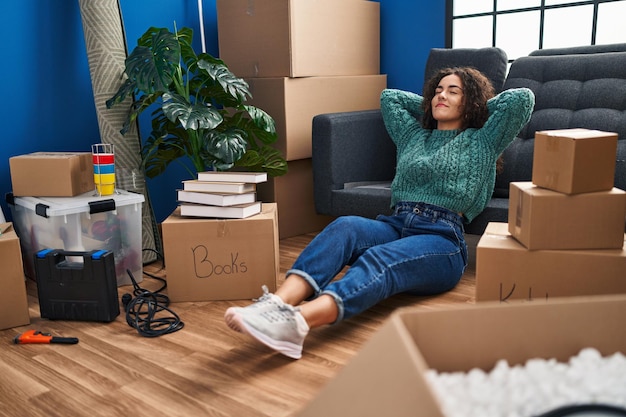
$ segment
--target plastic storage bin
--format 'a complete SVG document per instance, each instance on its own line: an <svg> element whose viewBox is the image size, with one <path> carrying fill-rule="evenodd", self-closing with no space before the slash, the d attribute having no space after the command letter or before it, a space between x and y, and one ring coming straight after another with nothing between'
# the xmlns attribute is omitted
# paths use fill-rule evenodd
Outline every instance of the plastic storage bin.
<svg viewBox="0 0 626 417"><path fill-rule="evenodd" d="M144 195L117 189L116 194L108 196L96 196L93 191L73 197L6 197L12 212L14 226L20 240L24 263L25 276L35 279L34 255L42 249L62 249L68 251L108 250L114 253L116 276L118 286L132 284L126 269L130 270L137 282L142 281L142 207L144 200ZM75 261L79 262L83 260L79 256Z"/></svg>

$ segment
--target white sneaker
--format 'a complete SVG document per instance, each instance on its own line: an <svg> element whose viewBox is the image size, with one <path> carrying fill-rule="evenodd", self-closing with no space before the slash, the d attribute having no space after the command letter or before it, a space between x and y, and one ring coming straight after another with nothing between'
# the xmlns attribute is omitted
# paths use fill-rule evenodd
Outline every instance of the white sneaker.
<svg viewBox="0 0 626 417"><path fill-rule="evenodd" d="M263 295L259 298L255 300L255 303L245 307L231 307L226 310L224 317L226 323L231 329L239 332L243 332L241 323L243 315L254 313L259 313L268 310L278 309L281 306L285 305L281 298L269 292L267 286L262 285Z"/></svg>
<svg viewBox="0 0 626 417"><path fill-rule="evenodd" d="M294 307L288 304L284 304L276 309L267 309L249 314L242 315L240 324L243 331L267 346L290 358L297 359L301 358L304 340L309 331L309 327L301 313L299 307Z"/></svg>

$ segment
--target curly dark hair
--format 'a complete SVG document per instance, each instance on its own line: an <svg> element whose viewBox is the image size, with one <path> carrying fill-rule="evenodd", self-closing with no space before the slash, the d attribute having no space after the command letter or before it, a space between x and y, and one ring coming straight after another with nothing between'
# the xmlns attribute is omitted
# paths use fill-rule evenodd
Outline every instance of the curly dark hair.
<svg viewBox="0 0 626 417"><path fill-rule="evenodd" d="M422 121L422 125L428 129L437 129L437 123L432 114L431 101L435 95L435 91L442 78L451 75L456 75L461 79L464 97L463 98L463 121L462 130L469 128L478 128L482 127L488 118L487 100L493 97L495 93L493 86L488 78L481 72L471 67L454 67L441 69L424 85L424 97L422 105L424 113Z"/></svg>
<svg viewBox="0 0 626 417"><path fill-rule="evenodd" d="M481 128L487 120L489 116L487 105L487 101L491 98L495 96L495 91L493 86L489 79L481 72L471 67L453 67L440 69L424 86L424 94L422 106L424 114L423 113L422 125L428 129L437 129L437 123L432 114L431 102L435 95L436 89L441 79L449 75L456 75L461 79L464 94L463 101L463 122L460 130L471 128ZM501 154L496 162L496 172L501 173L504 166L504 161Z"/></svg>

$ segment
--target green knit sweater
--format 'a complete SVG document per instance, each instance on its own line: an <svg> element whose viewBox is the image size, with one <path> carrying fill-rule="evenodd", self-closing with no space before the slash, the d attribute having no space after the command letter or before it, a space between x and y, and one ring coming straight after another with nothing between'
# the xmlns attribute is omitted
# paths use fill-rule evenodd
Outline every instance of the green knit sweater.
<svg viewBox="0 0 626 417"><path fill-rule="evenodd" d="M430 130L422 127L421 122L423 114L422 105L423 98L415 93L391 89L384 90L381 95L381 110L388 133L397 146L397 161L396 174L391 187L392 193L391 206L401 201L422 202L439 206L464 214L465 222L470 222L484 209L491 197L495 183L497 159L529 120L534 104L534 95L530 89L522 88L506 90L488 101L489 119L481 129L472 128L464 130Z"/></svg>

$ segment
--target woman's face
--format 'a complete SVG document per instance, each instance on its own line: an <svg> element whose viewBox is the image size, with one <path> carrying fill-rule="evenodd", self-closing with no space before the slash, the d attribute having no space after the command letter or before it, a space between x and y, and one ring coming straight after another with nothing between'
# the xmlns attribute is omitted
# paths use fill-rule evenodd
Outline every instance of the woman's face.
<svg viewBox="0 0 626 417"><path fill-rule="evenodd" d="M448 130L461 129L463 118L463 106L464 98L462 81L457 75L452 74L442 78L439 83L435 91L435 94L431 102L432 113L433 117L437 122L437 130Z"/></svg>

